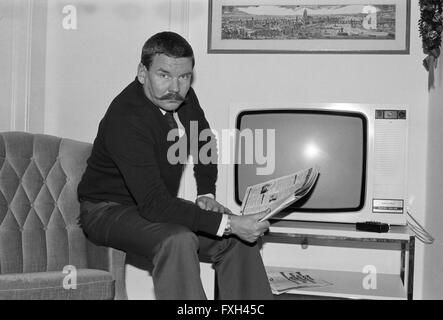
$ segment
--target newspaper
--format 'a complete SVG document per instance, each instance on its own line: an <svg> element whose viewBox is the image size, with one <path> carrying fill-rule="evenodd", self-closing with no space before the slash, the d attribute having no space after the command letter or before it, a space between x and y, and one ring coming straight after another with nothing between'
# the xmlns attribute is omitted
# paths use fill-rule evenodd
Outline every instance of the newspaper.
<svg viewBox="0 0 443 320"><path fill-rule="evenodd" d="M245 215L253 214L265 211L269 213L259 221L267 220L296 201L304 197L310 191L318 177L319 173L319 168L316 164L315 166L275 179L247 187L240 212Z"/></svg>
<svg viewBox="0 0 443 320"><path fill-rule="evenodd" d="M271 288L272 292L277 295L287 292L293 289L297 289L317 287L323 287L333 285L333 284L327 281L322 279L317 275L309 271L296 269L292 270L277 270L267 271L267 274Z"/></svg>

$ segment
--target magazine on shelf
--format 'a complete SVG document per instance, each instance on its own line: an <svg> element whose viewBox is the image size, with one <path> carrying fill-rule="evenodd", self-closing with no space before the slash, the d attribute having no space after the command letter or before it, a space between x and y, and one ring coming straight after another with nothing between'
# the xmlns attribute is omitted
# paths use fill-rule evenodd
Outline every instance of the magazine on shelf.
<svg viewBox="0 0 443 320"><path fill-rule="evenodd" d="M246 215L254 214L265 211L269 213L259 221L263 221L268 219L295 202L307 195L315 183L320 172L319 166L315 165L315 166L275 179L251 186L247 188L244 196L240 213Z"/></svg>
<svg viewBox="0 0 443 320"><path fill-rule="evenodd" d="M330 286L334 284L321 278L310 270L296 269L291 270L274 268L271 270L267 270L267 274L271 288L273 293L278 295L289 291L295 289L304 289L309 288Z"/></svg>

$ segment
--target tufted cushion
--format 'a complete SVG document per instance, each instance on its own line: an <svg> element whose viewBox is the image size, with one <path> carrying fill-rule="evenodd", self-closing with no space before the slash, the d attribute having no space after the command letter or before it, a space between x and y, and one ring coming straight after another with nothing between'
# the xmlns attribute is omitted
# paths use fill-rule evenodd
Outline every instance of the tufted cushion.
<svg viewBox="0 0 443 320"><path fill-rule="evenodd" d="M0 275L0 300L58 300L63 299L76 300L81 299L83 300L90 299L106 300L114 298L114 281L112 275L106 271L89 269L79 269L76 273L76 280L75 287L72 287L73 283L69 281L64 280L67 275L61 271L53 272L42 272L18 274L12 274ZM64 281L66 288L63 287Z"/></svg>
<svg viewBox="0 0 443 320"><path fill-rule="evenodd" d="M65 265L73 265L79 269L87 267L86 256L86 240L78 224L79 204L77 200L77 186L84 171L91 149L91 144L45 135L13 132L0 133L0 274L41 272L62 270Z"/></svg>

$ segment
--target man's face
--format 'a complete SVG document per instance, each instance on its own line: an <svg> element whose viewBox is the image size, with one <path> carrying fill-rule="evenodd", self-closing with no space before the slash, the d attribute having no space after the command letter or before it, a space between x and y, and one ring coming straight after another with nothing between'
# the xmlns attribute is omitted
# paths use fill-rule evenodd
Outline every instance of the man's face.
<svg viewBox="0 0 443 320"><path fill-rule="evenodd" d="M193 69L192 64L192 58L175 58L167 56L163 54L156 54L148 71L145 66L140 63L138 69L138 80L142 83L145 94L151 102L166 111L174 111L181 105L189 90L191 83Z"/></svg>

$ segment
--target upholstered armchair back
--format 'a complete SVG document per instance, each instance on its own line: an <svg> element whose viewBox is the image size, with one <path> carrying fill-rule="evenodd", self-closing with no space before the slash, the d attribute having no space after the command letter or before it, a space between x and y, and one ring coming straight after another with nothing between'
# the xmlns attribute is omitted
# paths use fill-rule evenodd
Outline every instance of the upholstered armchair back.
<svg viewBox="0 0 443 320"><path fill-rule="evenodd" d="M79 205L77 198L77 186L85 169L87 159L91 151L91 144L40 134L32 134L20 132L0 133L0 274L38 272L62 270L66 265L73 265L79 268L87 268L87 246L85 237L78 223Z"/></svg>

